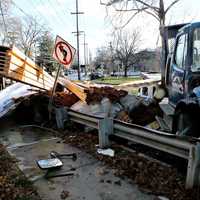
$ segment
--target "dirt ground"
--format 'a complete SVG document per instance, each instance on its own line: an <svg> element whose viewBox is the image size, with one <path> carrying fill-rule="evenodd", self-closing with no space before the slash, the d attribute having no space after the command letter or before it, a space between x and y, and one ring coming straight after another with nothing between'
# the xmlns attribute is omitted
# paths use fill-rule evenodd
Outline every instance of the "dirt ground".
<svg viewBox="0 0 200 200"><path fill-rule="evenodd" d="M9 155L4 146L0 144L0 200L40 200L35 188L33 187L32 183L25 178L24 174L20 171L18 167L17 168L16 160Z"/></svg>

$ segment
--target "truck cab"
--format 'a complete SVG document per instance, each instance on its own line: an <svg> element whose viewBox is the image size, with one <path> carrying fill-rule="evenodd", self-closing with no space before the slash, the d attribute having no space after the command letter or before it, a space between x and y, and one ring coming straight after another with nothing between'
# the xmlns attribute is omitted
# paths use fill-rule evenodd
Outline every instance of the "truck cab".
<svg viewBox="0 0 200 200"><path fill-rule="evenodd" d="M174 134L200 137L200 131L198 134L198 123L200 123L200 120L198 120L198 116L200 115L200 111L199 107L200 103L200 22L183 25L180 25L168 27L169 40L173 38L172 36L175 36L174 44L172 50L168 49L168 58L166 62L164 78L164 85L167 92L168 98L168 112L170 109L170 114L172 117L172 124L171 129ZM165 115L167 114L166 109L163 109ZM161 102L161 108L164 108L162 104Z"/></svg>

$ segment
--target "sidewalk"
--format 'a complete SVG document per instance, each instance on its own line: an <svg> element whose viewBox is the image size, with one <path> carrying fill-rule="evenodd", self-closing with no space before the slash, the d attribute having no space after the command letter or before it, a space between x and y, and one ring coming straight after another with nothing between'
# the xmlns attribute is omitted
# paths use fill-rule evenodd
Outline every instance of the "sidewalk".
<svg viewBox="0 0 200 200"><path fill-rule="evenodd" d="M30 180L34 181L34 185L35 185L41 198L45 200L57 200L61 199L78 200L82 199L89 200L153 200L154 197L142 193L138 190L137 186L129 183L129 180L123 180L113 175L112 170L103 165L101 162L96 160L88 154L66 144L62 143L61 138L56 138L50 133L46 132L42 134L40 129L39 134L35 128L33 132L29 127L29 129L25 129L21 132L18 130L12 129L7 132L5 131L0 134L1 139L8 144L7 150L19 160L18 164L20 168ZM59 173L65 172L73 168L75 169L73 176L66 176L54 178L48 180L44 178L44 171L40 170L36 164L36 160L49 158L49 153L52 151L56 151L60 153L77 153L78 158L75 162L69 159L63 159L64 166L62 168Z"/></svg>

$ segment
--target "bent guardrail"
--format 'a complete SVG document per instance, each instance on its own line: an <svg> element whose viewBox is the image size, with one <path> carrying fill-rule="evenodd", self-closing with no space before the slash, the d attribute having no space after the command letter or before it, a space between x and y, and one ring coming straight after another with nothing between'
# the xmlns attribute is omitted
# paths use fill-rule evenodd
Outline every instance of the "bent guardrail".
<svg viewBox="0 0 200 200"><path fill-rule="evenodd" d="M118 120L114 120L108 117L102 117L86 114L71 110L68 110L67 113L70 120L87 126L92 127L98 130L99 140L99 144L101 148L107 147L110 144L109 139L109 135L114 135L120 138L127 139L127 140L142 144L155 149L177 156L188 160L188 163L186 179L186 183L185 185L187 189L191 188L200 184L200 140L195 138L184 138L174 135L163 132L150 129L140 126L123 122Z"/></svg>

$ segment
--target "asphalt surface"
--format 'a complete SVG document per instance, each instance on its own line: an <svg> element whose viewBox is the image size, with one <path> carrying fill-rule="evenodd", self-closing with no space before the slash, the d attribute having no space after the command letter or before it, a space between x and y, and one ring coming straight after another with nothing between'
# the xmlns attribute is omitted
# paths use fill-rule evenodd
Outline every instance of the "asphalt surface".
<svg viewBox="0 0 200 200"><path fill-rule="evenodd" d="M35 128L26 128L12 127L12 122L7 130L5 126L0 133L0 141L7 146L7 150L18 160L18 166L24 173L28 179L34 182L34 185L42 199L47 200L57 200L62 199L77 200L81 199L90 200L140 200L153 200L155 196L142 193L135 184L130 183L128 179L121 179L113 174L113 171L90 155L79 149L63 143L61 139L57 137L51 132L46 131ZM77 153L77 160L73 161L70 159L62 159L63 167L59 170L51 172L51 174L72 173L74 175L48 179L44 178L46 171L42 170L37 166L36 161L38 160L50 158L50 151L56 151L60 153Z"/></svg>

